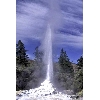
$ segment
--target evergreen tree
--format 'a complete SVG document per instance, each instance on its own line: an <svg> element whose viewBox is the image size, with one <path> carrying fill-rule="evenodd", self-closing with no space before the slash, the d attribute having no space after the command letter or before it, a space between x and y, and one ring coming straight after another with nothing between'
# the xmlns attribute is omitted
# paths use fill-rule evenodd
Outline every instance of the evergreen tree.
<svg viewBox="0 0 100 100"><path fill-rule="evenodd" d="M36 75L37 79L40 79L38 81L42 82L40 81L45 78L46 74L46 71L44 67L43 68L44 65L42 57L43 59L43 52L39 50L39 49L38 45L35 49L34 53L33 53L35 57L34 59L35 65L35 72L37 72Z"/></svg>
<svg viewBox="0 0 100 100"><path fill-rule="evenodd" d="M62 48L60 53L60 57L58 59L60 60L58 61L61 67L62 71L70 73L72 72L73 74L73 68L69 59L66 53L67 52L62 49L64 48Z"/></svg>
<svg viewBox="0 0 100 100"><path fill-rule="evenodd" d="M20 39L18 42L18 44L16 44L16 64L21 65L27 66L29 63L28 62L28 58L29 58L27 54L26 55L27 49L26 51L24 45L21 41Z"/></svg>
<svg viewBox="0 0 100 100"><path fill-rule="evenodd" d="M69 89L73 89L73 84L74 72L73 67L67 54L66 51L65 52L63 48L62 48L60 53L60 57L58 59L58 65L56 66L57 72L56 71L54 76L55 80L57 80L59 82L59 86L61 86L61 88Z"/></svg>
<svg viewBox="0 0 100 100"><path fill-rule="evenodd" d="M39 52L38 45L35 49L35 52L33 54L35 55L35 59L34 59L37 65L40 66L38 65L42 64L42 60L43 54L40 50Z"/></svg>
<svg viewBox="0 0 100 100"><path fill-rule="evenodd" d="M77 60L78 69L75 73L74 76L74 90L75 92L79 92L83 90L83 57L82 56Z"/></svg>
<svg viewBox="0 0 100 100"><path fill-rule="evenodd" d="M77 64L81 70L83 67L83 57L82 56L77 60Z"/></svg>

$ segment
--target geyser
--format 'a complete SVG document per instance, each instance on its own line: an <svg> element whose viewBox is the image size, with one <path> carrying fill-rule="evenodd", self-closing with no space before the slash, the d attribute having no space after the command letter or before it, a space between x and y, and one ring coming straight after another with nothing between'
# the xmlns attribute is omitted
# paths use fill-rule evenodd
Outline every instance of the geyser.
<svg viewBox="0 0 100 100"><path fill-rule="evenodd" d="M44 39L43 43L44 51L44 60L45 66L47 69L47 73L45 81L42 83L41 84L38 88L27 90L19 91L16 93L17 97L16 95L16 100L72 100L71 96L66 94L64 94L60 92L57 91L56 88L55 89L52 83L53 75L53 69L52 54L52 33L53 33L51 29L50 24L48 24L46 33Z"/></svg>
<svg viewBox="0 0 100 100"><path fill-rule="evenodd" d="M47 71L46 80L51 81L52 81L53 77L53 69L52 56L52 33L50 25L48 24L46 33L44 39L44 43L43 44L45 48L44 51L44 60L45 66L47 69Z"/></svg>
<svg viewBox="0 0 100 100"><path fill-rule="evenodd" d="M60 17L59 13L58 0L48 0L48 1L50 4L50 8L48 21L47 30L45 33L44 37L43 38L42 48L44 52L44 56L43 59L45 67L47 72L45 81L42 83L41 84L38 88L28 90L18 91L17 94L17 100L73 100L69 97L71 97L70 95L64 94L60 92L57 91L56 88L55 89L52 83L53 77L53 68L52 53L52 43L54 30L57 29L58 25L59 26Z"/></svg>

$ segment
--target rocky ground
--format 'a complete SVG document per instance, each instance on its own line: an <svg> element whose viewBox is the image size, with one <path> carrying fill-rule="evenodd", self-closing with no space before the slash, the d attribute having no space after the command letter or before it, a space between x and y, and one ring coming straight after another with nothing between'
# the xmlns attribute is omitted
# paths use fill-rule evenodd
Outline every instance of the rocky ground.
<svg viewBox="0 0 100 100"><path fill-rule="evenodd" d="M75 99L78 98L74 95L69 95L65 93L59 92L56 90L56 87L55 89L53 85L50 81L46 80L42 83L41 82L41 86L37 88L28 90L18 91L16 93L16 100L84 100L81 98Z"/></svg>

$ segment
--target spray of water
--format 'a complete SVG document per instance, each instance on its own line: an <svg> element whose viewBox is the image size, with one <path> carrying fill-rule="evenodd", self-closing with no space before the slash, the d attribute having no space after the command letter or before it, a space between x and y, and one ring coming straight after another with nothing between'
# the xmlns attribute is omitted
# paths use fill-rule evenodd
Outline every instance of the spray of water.
<svg viewBox="0 0 100 100"><path fill-rule="evenodd" d="M61 18L61 17L59 5L58 0L51 0L47 1L49 5L50 8L48 14L48 19L47 32L46 30L45 35L43 39L43 45L42 43L44 50L44 60L45 68L47 68L47 72L46 79L50 81L52 81L53 77L53 68L52 53L52 48L53 34L54 34L56 29L58 28L61 23L60 24Z"/></svg>
<svg viewBox="0 0 100 100"><path fill-rule="evenodd" d="M44 44L43 44L45 48L46 46L44 53L44 59L45 67L47 67L47 74L46 79L50 81L52 80L53 76L53 69L52 56L52 32L49 24L48 24L46 33L44 39Z"/></svg>

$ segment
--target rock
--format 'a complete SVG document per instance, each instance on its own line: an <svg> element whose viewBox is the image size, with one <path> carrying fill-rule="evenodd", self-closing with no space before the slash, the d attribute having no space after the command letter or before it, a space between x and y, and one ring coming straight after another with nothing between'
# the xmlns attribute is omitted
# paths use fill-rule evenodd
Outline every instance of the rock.
<svg viewBox="0 0 100 100"><path fill-rule="evenodd" d="M65 90L62 92L68 95L74 95L74 94L73 90Z"/></svg>

